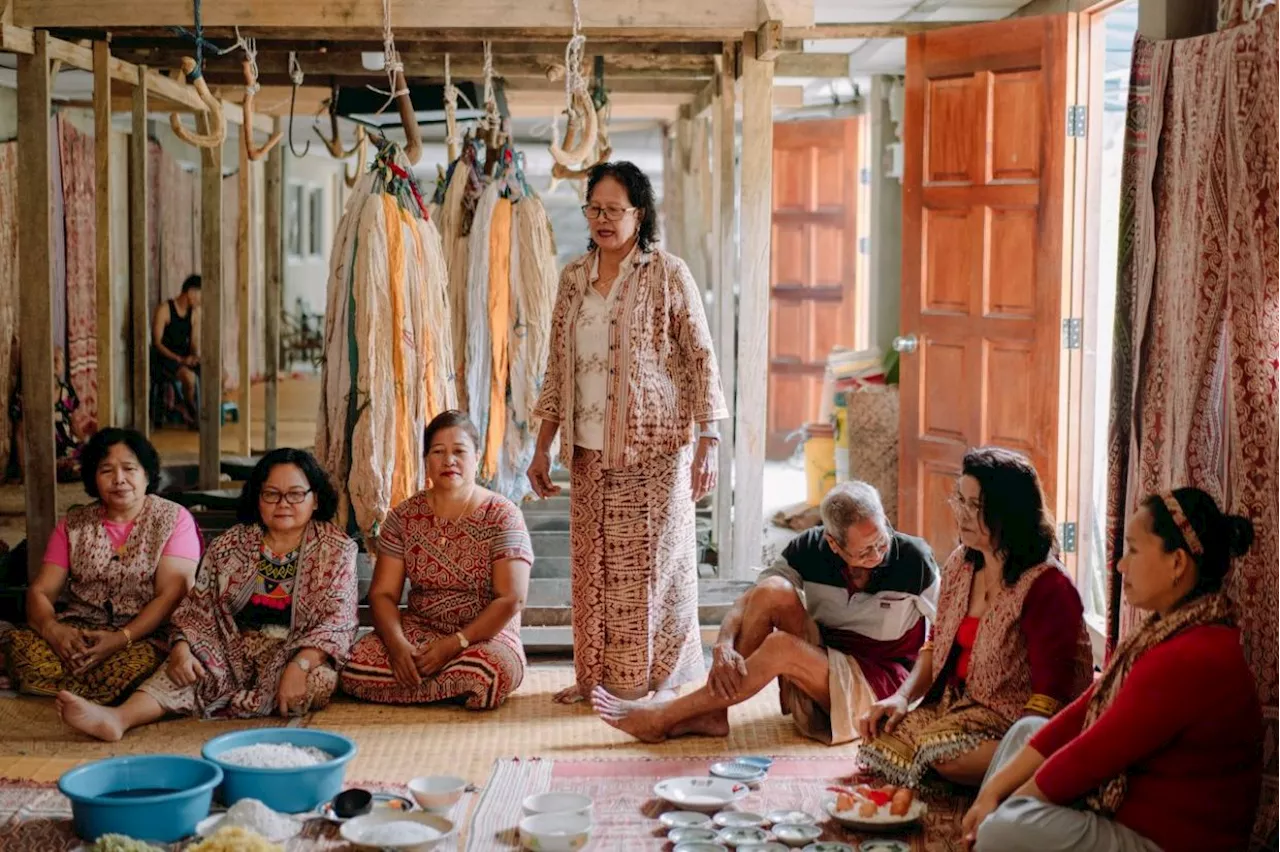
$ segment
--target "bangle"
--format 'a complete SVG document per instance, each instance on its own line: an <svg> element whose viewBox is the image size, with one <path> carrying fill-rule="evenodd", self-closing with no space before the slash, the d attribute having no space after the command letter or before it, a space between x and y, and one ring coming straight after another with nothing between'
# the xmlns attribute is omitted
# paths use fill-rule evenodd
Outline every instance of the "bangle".
<svg viewBox="0 0 1280 852"><path fill-rule="evenodd" d="M132 647L133 643L133 639L127 627L123 627L118 630L124 635L126 640L126 644L125 648L128 649Z"/></svg>

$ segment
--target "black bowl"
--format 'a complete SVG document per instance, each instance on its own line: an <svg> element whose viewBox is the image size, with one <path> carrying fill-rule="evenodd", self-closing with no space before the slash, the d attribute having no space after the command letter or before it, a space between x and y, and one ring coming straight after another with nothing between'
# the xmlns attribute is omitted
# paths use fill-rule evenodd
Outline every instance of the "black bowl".
<svg viewBox="0 0 1280 852"><path fill-rule="evenodd" d="M370 813L373 806L373 796L371 792L362 789L352 788L342 792L333 799L332 806L335 815L343 819L349 819Z"/></svg>

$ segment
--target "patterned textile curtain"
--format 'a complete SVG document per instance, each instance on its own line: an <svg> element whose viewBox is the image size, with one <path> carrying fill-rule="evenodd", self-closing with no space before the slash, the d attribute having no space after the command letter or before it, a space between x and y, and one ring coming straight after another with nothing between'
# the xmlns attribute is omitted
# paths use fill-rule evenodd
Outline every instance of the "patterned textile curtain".
<svg viewBox="0 0 1280 852"><path fill-rule="evenodd" d="M1276 0L1218 0L1218 30L1228 29L1259 18L1266 9L1275 6Z"/></svg>
<svg viewBox="0 0 1280 852"><path fill-rule="evenodd" d="M222 178L222 300L222 389L227 392L239 388L239 348L238 295L238 261L237 242L239 215L239 194L238 175L232 174Z"/></svg>
<svg viewBox="0 0 1280 852"><path fill-rule="evenodd" d="M66 255L66 332L64 353L70 383L86 413L97 422L97 312L95 240L96 226L95 187L96 183L94 138L77 130L65 116L59 114L58 125Z"/></svg>
<svg viewBox="0 0 1280 852"><path fill-rule="evenodd" d="M1277 387L1280 364L1280 276L1277 198L1280 194L1277 110L1280 82L1277 66L1277 15L1272 11L1245 25L1196 39L1153 42L1138 37L1134 48L1121 194L1120 248L1109 447L1108 519L1109 555L1108 649L1135 625L1135 612L1123 602L1114 563L1123 549L1123 524L1145 494L1194 485L1213 495L1229 512L1250 516L1255 526L1255 544L1229 575L1226 589L1239 608L1246 657L1256 677L1267 725L1263 796L1252 849L1277 848L1277 620L1280 410Z"/></svg>

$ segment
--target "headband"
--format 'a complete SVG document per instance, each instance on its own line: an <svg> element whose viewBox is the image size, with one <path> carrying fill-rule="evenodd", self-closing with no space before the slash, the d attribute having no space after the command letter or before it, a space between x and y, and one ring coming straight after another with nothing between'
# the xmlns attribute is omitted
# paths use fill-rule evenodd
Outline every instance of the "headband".
<svg viewBox="0 0 1280 852"><path fill-rule="evenodd" d="M1190 552L1197 557L1203 556L1204 550L1199 538L1184 512L1177 498L1170 492L1161 495L1161 500L1180 531Z"/></svg>

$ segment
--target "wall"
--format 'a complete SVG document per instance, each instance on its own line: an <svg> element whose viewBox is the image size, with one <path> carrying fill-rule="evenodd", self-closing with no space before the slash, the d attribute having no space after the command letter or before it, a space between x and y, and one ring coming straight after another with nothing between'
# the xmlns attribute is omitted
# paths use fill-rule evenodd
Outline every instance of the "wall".
<svg viewBox="0 0 1280 852"><path fill-rule="evenodd" d="M867 105L870 122L870 156L871 182L869 260L871 283L869 296L871 316L869 331L870 346L885 351L899 332L902 277L902 190L900 178L891 176L893 143L900 142L898 135L901 127L892 120L888 96L896 87L900 92L901 78L878 75L872 78Z"/></svg>
<svg viewBox="0 0 1280 852"><path fill-rule="evenodd" d="M297 314L299 299L308 313L322 315L325 309L330 254L334 233L341 214L341 204L346 192L343 174L346 163L332 159L320 146L313 145L309 156L297 158L287 151L285 157L285 220L286 257L282 306L287 315ZM288 236L294 226L291 220L291 193L298 185L304 189L301 216L297 226L303 243L301 254L290 251ZM309 192L319 190L323 195L320 211L322 218L318 234L321 239L315 251L309 249L307 237L311 222Z"/></svg>

